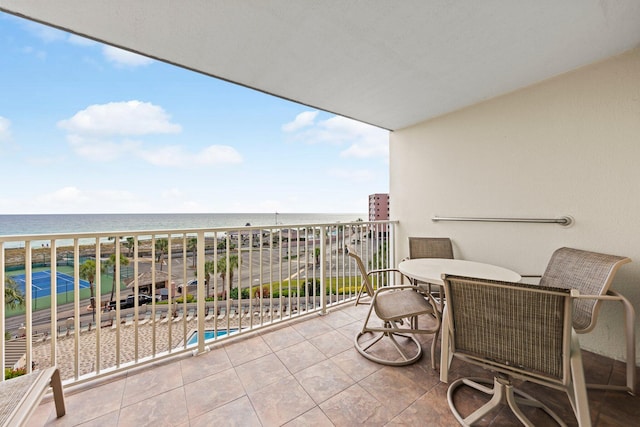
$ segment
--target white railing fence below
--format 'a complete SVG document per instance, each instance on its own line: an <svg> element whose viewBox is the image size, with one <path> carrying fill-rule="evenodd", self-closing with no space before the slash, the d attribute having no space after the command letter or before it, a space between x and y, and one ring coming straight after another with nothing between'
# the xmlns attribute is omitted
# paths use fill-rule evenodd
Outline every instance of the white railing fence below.
<svg viewBox="0 0 640 427"><path fill-rule="evenodd" d="M78 383L184 352L201 353L212 343L312 313L324 313L329 307L353 301L360 287L361 279L356 267L347 255L346 246L353 245L371 270L396 265L393 241L394 221L365 222L226 228L17 236L0 236L0 304L4 309L0 319L0 356L9 376L51 366L59 367L65 385ZM49 243L35 246L34 241Z"/></svg>

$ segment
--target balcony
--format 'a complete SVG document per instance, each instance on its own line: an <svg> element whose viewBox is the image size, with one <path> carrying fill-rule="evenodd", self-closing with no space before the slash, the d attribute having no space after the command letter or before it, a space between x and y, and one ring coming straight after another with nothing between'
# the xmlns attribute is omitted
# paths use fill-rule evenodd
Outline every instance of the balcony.
<svg viewBox="0 0 640 427"><path fill-rule="evenodd" d="M315 314L299 320L285 323L212 346L211 351L195 356L183 354L159 363L66 389L67 416L56 422L53 402L43 402L33 417L34 425L78 425L84 423L103 425L178 425L205 426L227 420L229 425L457 425L447 405L446 395L447 385L438 381L438 372L431 369L428 353L417 363L407 367L383 367L361 357L353 347L353 337L360 325L368 307L345 304L340 308L329 310L326 315ZM592 420L596 426L628 426L638 422L640 399L621 392L589 391ZM624 379L624 365L585 351L585 365L588 380L609 378L613 382ZM528 390L556 410L569 425L577 425L565 393L529 386ZM518 425L507 409L495 414L495 418L484 420L480 425ZM486 372L478 371L455 361L453 377L470 374L488 377ZM548 420L533 417L537 425L544 425ZM429 346L430 336L425 336L423 346Z"/></svg>
<svg viewBox="0 0 640 427"><path fill-rule="evenodd" d="M0 343L6 365L10 354L24 353L20 362L28 369L56 365L61 369L67 400L67 416L56 422L53 402L43 401L33 418L34 425L76 425L89 422L110 425L179 424L207 425L225 418L241 425L319 424L324 425L421 425L431 420L442 425L456 424L445 400L447 385L439 381L438 372L431 369L428 354L415 365L399 368L383 367L361 357L353 347L353 336L361 326L368 307L352 305L361 280L345 253L344 245L356 245L370 268L395 265L394 222L359 222L347 224L311 224L302 226L246 227L238 229L176 230L61 236L0 237L1 246L20 248L0 252L5 278L21 272L16 265L22 263L27 285L38 271L68 272L74 280L58 287L58 298L51 300L28 291L24 313L2 316L0 326L13 338ZM640 399L621 392L588 391L594 425L629 425L640 416ZM624 377L624 364L585 351L587 381L621 383ZM565 394L529 385L528 391L541 398L571 425L576 423ZM92 283L99 309L91 310L89 288L83 288L80 271L88 259L97 273ZM483 372L454 361L453 377L465 375L488 376ZM482 424L503 425L517 422L506 409ZM107 310L112 281L115 302L114 310ZM423 346L429 347L431 336L423 336ZM532 418L542 425L548 420ZM460 399L475 399L462 393Z"/></svg>

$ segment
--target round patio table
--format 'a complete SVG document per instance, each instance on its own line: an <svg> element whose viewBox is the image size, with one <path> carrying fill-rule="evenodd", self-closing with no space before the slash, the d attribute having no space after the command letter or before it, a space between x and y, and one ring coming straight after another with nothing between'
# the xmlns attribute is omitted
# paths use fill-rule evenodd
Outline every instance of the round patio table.
<svg viewBox="0 0 640 427"><path fill-rule="evenodd" d="M493 280L516 282L521 281L521 276L516 272L505 268L490 264L465 260L433 258L419 258L402 261L398 266L398 270L408 277L419 281L441 286L445 284L442 279L443 274L471 277Z"/></svg>

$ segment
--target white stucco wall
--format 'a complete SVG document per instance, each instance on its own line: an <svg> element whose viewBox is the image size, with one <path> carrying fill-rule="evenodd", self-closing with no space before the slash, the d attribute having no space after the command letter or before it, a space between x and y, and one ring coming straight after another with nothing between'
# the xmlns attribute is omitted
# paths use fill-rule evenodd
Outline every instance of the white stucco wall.
<svg viewBox="0 0 640 427"><path fill-rule="evenodd" d="M400 257L407 256L407 236L448 236L453 238L455 257L498 264L525 274L541 274L554 250L566 246L630 257L634 261L619 269L613 288L627 296L640 313L640 48L622 55L557 77L539 84L390 134L390 172L391 218L400 221L396 242ZM582 348L623 360L624 348L623 324L619 305L610 303L603 308L598 326L592 333L580 336ZM446 216L554 218L569 215L576 219L572 227L549 224L449 222L431 222L433 215Z"/></svg>

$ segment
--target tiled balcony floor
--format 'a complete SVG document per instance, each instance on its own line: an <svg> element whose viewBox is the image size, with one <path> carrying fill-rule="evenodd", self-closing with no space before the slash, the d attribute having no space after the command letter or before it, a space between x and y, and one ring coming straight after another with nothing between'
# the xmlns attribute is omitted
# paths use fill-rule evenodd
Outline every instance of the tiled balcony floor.
<svg viewBox="0 0 640 427"><path fill-rule="evenodd" d="M343 426L368 425L452 426L457 424L448 407L446 397L447 385L439 382L439 373L431 369L428 348L432 336L424 338L425 355L419 362L407 367L385 367L362 358L353 347L353 339L369 307L351 305L323 316L315 316L225 344L197 357L187 356L128 373L66 394L67 415L56 420L53 403L44 401L30 420L33 426L209 426L213 425L258 426ZM589 395L591 415L594 426L627 426L640 424L640 398L621 392L590 391ZM623 378L625 365L585 352L584 360L588 381L598 381L610 376L619 384ZM577 425L564 392L528 385L527 390L556 410L569 425ZM481 421L481 425L518 425L517 421L505 408ZM469 374L491 378L486 372L454 361L452 379ZM534 415L530 418L538 425L551 425L550 420ZM466 402L475 404L476 398L465 394L458 394Z"/></svg>

